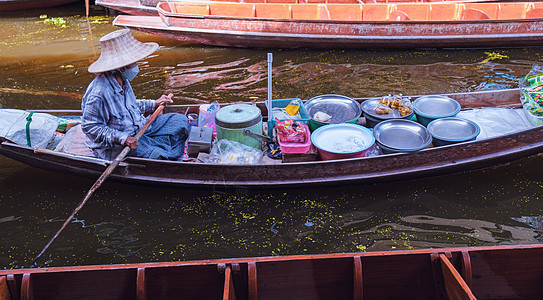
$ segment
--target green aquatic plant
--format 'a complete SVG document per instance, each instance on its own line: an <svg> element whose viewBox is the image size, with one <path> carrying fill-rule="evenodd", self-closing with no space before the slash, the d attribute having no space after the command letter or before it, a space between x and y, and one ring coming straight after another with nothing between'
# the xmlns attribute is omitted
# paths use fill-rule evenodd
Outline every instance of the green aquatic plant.
<svg viewBox="0 0 543 300"><path fill-rule="evenodd" d="M63 28L67 28L67 22L64 18L60 17L47 18L47 15L41 15L40 18L43 19L44 19L44 24L49 25L54 25Z"/></svg>
<svg viewBox="0 0 543 300"><path fill-rule="evenodd" d="M485 52L485 56L486 55L488 56L481 62L484 63L493 60L502 59L506 59L510 58L506 55L503 55L499 53L493 52Z"/></svg>

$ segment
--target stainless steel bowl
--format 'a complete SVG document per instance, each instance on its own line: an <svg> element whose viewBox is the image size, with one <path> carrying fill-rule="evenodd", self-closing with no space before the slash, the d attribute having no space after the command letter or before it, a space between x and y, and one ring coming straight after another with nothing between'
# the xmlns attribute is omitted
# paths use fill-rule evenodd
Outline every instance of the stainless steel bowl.
<svg viewBox="0 0 543 300"><path fill-rule="evenodd" d="M441 95L426 95L418 98L414 101L412 107L417 117L417 120L422 124L426 126L430 122L435 119L447 117L454 117L460 111L461 107L459 103L455 100L449 97Z"/></svg>
<svg viewBox="0 0 543 300"><path fill-rule="evenodd" d="M443 118L434 120L429 123L427 127L428 130L433 137L433 143L435 146L439 146L474 140L475 140L480 132L479 126L475 123L466 119L454 117L450 117L448 118Z"/></svg>
<svg viewBox="0 0 543 300"><path fill-rule="evenodd" d="M320 127L311 134L311 140L317 149L322 160L327 160L360 157L364 157L376 140L368 128L354 124L342 123L344 124L333 124Z"/></svg>
<svg viewBox="0 0 543 300"><path fill-rule="evenodd" d="M332 117L326 124L349 123L354 123L361 115L362 111L359 103L355 100L349 97L340 95L330 94L313 97L306 101L304 105L309 114L310 118L315 121L313 117L316 113L320 111L327 114Z"/></svg>
<svg viewBox="0 0 543 300"><path fill-rule="evenodd" d="M376 140L377 144L393 150L397 150L397 152L412 152L421 150L428 147L432 141L432 137L427 129L419 123L413 121L400 119L392 119L390 120L386 120L379 123L373 128L373 134Z"/></svg>

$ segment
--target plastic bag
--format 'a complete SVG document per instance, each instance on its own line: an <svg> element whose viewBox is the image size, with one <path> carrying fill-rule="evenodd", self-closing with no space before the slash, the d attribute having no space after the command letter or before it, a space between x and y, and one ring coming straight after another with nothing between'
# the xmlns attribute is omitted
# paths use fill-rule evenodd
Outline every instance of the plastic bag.
<svg viewBox="0 0 543 300"><path fill-rule="evenodd" d="M531 70L526 76L521 78L519 82L519 87L521 91L521 100L524 108L530 112L533 115L538 117L543 116L543 66L534 65Z"/></svg>
<svg viewBox="0 0 543 300"><path fill-rule="evenodd" d="M476 123L480 128L480 133L476 139L479 140L485 139L507 134L513 132L527 129L531 127L529 120L527 120L522 109L499 108L493 107L485 107L462 111L457 114L457 117L470 120Z"/></svg>
<svg viewBox="0 0 543 300"><path fill-rule="evenodd" d="M291 101L285 108L286 113L290 116L294 116L297 115L301 105L301 103L300 99L295 99Z"/></svg>
<svg viewBox="0 0 543 300"><path fill-rule="evenodd" d="M203 161L208 163L231 164L255 164L259 163L262 157L263 153L262 151L252 147L242 144L238 142L232 141L225 139L221 139L214 144L211 148L209 158Z"/></svg>
<svg viewBox="0 0 543 300"><path fill-rule="evenodd" d="M210 104L204 104L200 105L199 111L198 122L198 126L203 127L208 127L215 128L215 116L220 107L219 102L215 101Z"/></svg>
<svg viewBox="0 0 543 300"><path fill-rule="evenodd" d="M59 124L57 130L57 132L61 133L65 133L70 129L74 127L82 122L80 118L81 117L75 118L76 117L70 118L68 118L58 117Z"/></svg>
<svg viewBox="0 0 543 300"><path fill-rule="evenodd" d="M86 146L85 141L85 134L82 132L81 125L78 124L67 131L64 136L56 146L54 150L58 152L68 153L69 154L85 156L89 156L93 157L94 155L92 151Z"/></svg>
<svg viewBox="0 0 543 300"><path fill-rule="evenodd" d="M306 137L310 134L307 133L306 127L301 126L297 121L290 120L282 121L276 119L277 124L276 128L278 137L281 143L303 143L306 141Z"/></svg>
<svg viewBox="0 0 543 300"><path fill-rule="evenodd" d="M412 105L410 97L405 97L401 94L392 96L390 95L382 97L378 104L375 108L375 113L380 114L388 114L392 112L387 108L393 109L397 109L401 117L408 115L412 113Z"/></svg>
<svg viewBox="0 0 543 300"><path fill-rule="evenodd" d="M52 142L56 134L56 131L59 125L59 121L58 117L44 113L33 113L30 117L30 113L23 110L13 109L0 109L0 136L19 145L26 146L44 148Z"/></svg>

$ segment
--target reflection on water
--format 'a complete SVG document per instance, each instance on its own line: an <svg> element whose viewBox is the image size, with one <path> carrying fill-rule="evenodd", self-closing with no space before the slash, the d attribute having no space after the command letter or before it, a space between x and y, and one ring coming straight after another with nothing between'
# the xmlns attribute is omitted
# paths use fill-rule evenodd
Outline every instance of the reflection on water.
<svg viewBox="0 0 543 300"><path fill-rule="evenodd" d="M402 182L307 189L260 191L240 189L230 191L179 189L105 183L96 193L38 262L39 266L140 262L273 255L367 251L432 247L533 243L541 241L543 212L541 170L543 156L535 156L505 166L476 172ZM328 93L359 97L381 96L391 93L415 94L455 92L516 87L519 78L527 73L533 64L543 61L542 48L515 49L432 50L395 51L383 50L327 50L241 49L202 47L135 32L140 41L157 41L162 47L154 54L140 63L140 73L133 83L135 94L142 98L155 98L164 93L174 92L176 103L206 103L212 101L245 101L264 100L267 96L267 52L273 52L273 98L307 98ZM10 108L79 108L81 95L94 76L86 70L99 51L99 37L115 29L111 24L112 18L95 9L89 22L84 18L84 8L80 4L63 8L1 16L0 25L7 30L0 31L0 106ZM0 156L0 268L25 267L44 246L95 181L39 170ZM66 23L44 21L61 17Z"/></svg>

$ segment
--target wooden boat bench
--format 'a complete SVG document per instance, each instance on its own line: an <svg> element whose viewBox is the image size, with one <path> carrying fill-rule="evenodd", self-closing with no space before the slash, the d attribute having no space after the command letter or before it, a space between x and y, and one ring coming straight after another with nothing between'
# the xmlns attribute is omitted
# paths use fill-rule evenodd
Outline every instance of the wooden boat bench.
<svg viewBox="0 0 543 300"><path fill-rule="evenodd" d="M194 261L70 267L0 271L0 300L63 299L221 299L325 299L477 299L541 299L543 295L543 260L539 258L543 253L543 244L410 250L357 253L268 257Z"/></svg>

